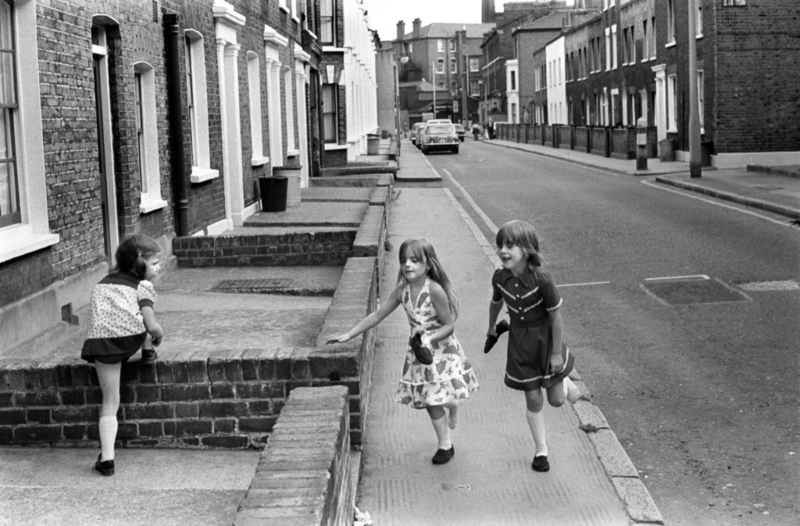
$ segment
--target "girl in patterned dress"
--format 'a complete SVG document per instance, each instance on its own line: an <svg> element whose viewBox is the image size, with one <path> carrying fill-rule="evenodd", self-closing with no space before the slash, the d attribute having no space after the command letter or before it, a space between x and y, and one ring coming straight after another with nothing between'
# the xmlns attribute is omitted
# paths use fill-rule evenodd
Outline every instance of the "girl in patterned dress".
<svg viewBox="0 0 800 526"><path fill-rule="evenodd" d="M438 447L432 461L436 465L447 463L454 455L454 447L451 443L449 429L456 428L459 405L479 386L473 369L454 334L454 324L458 311L457 302L448 278L430 242L425 239L410 239L403 242L399 250L400 268L397 287L378 310L366 317L347 333L329 340L328 343L345 342L378 324L401 304L405 308L410 326L411 336L396 400L415 409L426 409L431 419L438 441ZM423 347L419 355L413 350L414 345Z"/></svg>
<svg viewBox="0 0 800 526"><path fill-rule="evenodd" d="M159 345L163 337L163 330L156 320L153 308L157 295L150 281L159 273L160 246L153 240L143 235L134 235L122 242L115 253L117 265L113 272L101 280L94 288L91 296L87 338L82 349L82 359L94 364L102 394L99 424L101 451L94 468L106 477L114 474L114 445L118 427L117 416L120 400L120 388L121 366L144 345L149 334L153 345Z"/></svg>
<svg viewBox="0 0 800 526"><path fill-rule="evenodd" d="M567 397L573 403L581 398L580 392L568 376L574 365L574 357L562 340L563 326L560 309L562 301L549 273L542 269L543 260L539 251L539 242L532 225L523 221L512 221L502 226L496 236L497 251L503 267L495 272L492 279L493 296L490 305L487 341L497 337L496 320L505 302L510 319L506 372L504 382L508 387L525 392L528 422L535 444L535 451L532 470L544 472L549 470L548 453L545 437L542 388L546 391L548 401L552 407L560 407Z"/></svg>

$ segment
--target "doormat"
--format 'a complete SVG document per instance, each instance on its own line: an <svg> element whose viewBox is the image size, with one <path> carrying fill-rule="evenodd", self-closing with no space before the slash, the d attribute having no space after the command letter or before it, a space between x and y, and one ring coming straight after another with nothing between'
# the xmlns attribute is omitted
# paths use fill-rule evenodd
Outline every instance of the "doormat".
<svg viewBox="0 0 800 526"><path fill-rule="evenodd" d="M291 288L292 284L292 280L288 278L278 278L274 279L255 279L225 280L220 282L210 290L214 292L249 293L273 293Z"/></svg>

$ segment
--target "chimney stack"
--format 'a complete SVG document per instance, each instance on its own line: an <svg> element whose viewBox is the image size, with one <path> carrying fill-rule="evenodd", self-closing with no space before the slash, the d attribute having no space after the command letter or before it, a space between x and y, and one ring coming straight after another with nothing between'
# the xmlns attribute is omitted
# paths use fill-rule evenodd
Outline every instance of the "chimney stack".
<svg viewBox="0 0 800 526"><path fill-rule="evenodd" d="M421 20L420 18L416 18L413 22L413 38L415 39L419 39L420 37L421 25Z"/></svg>
<svg viewBox="0 0 800 526"><path fill-rule="evenodd" d="M404 40L405 32L405 24L403 20L397 22L397 34L396 38L399 42L400 41Z"/></svg>

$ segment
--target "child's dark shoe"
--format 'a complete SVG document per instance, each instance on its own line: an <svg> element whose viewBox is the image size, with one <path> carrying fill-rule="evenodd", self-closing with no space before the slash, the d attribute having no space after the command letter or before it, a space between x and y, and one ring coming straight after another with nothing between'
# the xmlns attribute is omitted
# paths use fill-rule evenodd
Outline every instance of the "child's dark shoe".
<svg viewBox="0 0 800 526"><path fill-rule="evenodd" d="M550 468L547 456L542 455L534 457L532 464L532 470L539 472L547 472Z"/></svg>
<svg viewBox="0 0 800 526"><path fill-rule="evenodd" d="M450 461L454 456L454 446L451 446L450 450L438 449L432 459L432 463L438 465L444 464Z"/></svg>
<svg viewBox="0 0 800 526"><path fill-rule="evenodd" d="M152 363L157 360L158 354L156 350L152 349L142 348L142 355L141 359L140 364L148 364Z"/></svg>
<svg viewBox="0 0 800 526"><path fill-rule="evenodd" d="M503 320L495 326L495 334L487 336L484 348L484 353L488 353L493 347L496 343L501 335L509 330L509 323L505 320Z"/></svg>
<svg viewBox="0 0 800 526"><path fill-rule="evenodd" d="M95 469L104 476L113 476L115 471L114 460L102 461L102 454L99 454L95 465Z"/></svg>

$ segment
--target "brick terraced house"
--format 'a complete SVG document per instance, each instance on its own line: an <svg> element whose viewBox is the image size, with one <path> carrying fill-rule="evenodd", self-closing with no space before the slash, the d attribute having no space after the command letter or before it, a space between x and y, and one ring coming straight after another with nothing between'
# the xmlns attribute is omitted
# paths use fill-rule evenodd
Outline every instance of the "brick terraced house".
<svg viewBox="0 0 800 526"><path fill-rule="evenodd" d="M554 35L555 24L551 24L548 42L533 42L522 25L515 33L518 60L507 68L520 78L518 98L522 107L529 104L532 123L611 129L607 141L630 142L637 120L643 116L649 128L650 156L669 151L679 160L688 160L689 82L697 82L704 165L725 168L761 162L780 163L800 162L800 65L800 3L790 0L759 2L746 0L603 0L598 15L574 24L566 24ZM698 78L688 79L688 38L696 40ZM631 150L622 144L599 148L586 144L592 152L631 157ZM695 28L688 28L688 11L690 4L697 10ZM602 139L597 129L581 131Z"/></svg>
<svg viewBox="0 0 800 526"><path fill-rule="evenodd" d="M107 273L120 240L136 232L158 239L164 256L172 255L172 240L177 236L221 233L234 227L261 208L257 180L290 162L302 165L301 185L318 173L326 157L319 147L330 107L334 107L348 153L366 153L365 133L375 124L374 53L361 4L355 0L65 0L0 0L0 116L3 131L0 149L0 351L11 349L47 330L74 321L73 313L87 304L92 287ZM342 48L333 51L343 58L340 67L323 62L319 37L329 37L333 29ZM330 95L325 86L334 78L339 106L322 105ZM356 94L345 86L360 85Z"/></svg>

